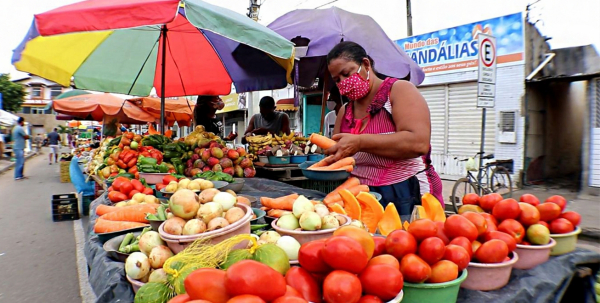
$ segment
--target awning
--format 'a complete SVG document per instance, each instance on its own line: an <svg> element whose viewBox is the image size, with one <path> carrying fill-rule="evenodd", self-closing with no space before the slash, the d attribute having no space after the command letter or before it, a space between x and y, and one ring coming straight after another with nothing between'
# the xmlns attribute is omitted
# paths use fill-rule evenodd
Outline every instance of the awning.
<svg viewBox="0 0 600 303"><path fill-rule="evenodd" d="M0 109L0 124L6 126L11 126L15 124L19 117L6 111Z"/></svg>
<svg viewBox="0 0 600 303"><path fill-rule="evenodd" d="M276 111L298 111L299 109L299 107L295 107L294 104L294 99L292 98L288 98L286 99L281 99L276 102Z"/></svg>

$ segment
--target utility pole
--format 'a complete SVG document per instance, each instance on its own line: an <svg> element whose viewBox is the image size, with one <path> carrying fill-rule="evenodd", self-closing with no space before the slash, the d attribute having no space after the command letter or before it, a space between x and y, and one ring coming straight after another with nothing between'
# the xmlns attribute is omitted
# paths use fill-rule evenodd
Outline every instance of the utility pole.
<svg viewBox="0 0 600 303"><path fill-rule="evenodd" d="M259 3L259 0L249 0L249 5L248 12L247 16L255 21L258 21L259 19L259 15L260 7L262 3Z"/></svg>
<svg viewBox="0 0 600 303"><path fill-rule="evenodd" d="M407 22L407 36L409 37L413 35L412 20L411 1L412 0L406 0L406 4Z"/></svg>

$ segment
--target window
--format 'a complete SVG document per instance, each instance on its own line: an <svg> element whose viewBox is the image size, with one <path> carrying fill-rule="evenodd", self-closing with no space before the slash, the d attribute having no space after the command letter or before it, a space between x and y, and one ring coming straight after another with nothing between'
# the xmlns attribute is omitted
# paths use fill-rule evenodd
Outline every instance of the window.
<svg viewBox="0 0 600 303"><path fill-rule="evenodd" d="M62 88L60 87L51 87L50 90L50 98L53 99L62 93Z"/></svg>
<svg viewBox="0 0 600 303"><path fill-rule="evenodd" d="M31 113L34 114L44 114L45 112L44 108L33 107L32 109L31 107Z"/></svg>
<svg viewBox="0 0 600 303"><path fill-rule="evenodd" d="M21 113L26 114L30 114L31 112L31 108L29 107L22 107L21 109Z"/></svg>
<svg viewBox="0 0 600 303"><path fill-rule="evenodd" d="M42 98L42 87L32 87L31 90L31 97L34 98Z"/></svg>
<svg viewBox="0 0 600 303"><path fill-rule="evenodd" d="M500 122L499 127L498 142L503 143L516 143L516 131L517 111L500 111Z"/></svg>

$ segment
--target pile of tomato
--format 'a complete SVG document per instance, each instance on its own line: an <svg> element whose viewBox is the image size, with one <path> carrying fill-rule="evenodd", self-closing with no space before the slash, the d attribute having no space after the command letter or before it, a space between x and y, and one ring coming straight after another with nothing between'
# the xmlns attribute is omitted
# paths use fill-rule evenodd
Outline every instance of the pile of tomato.
<svg viewBox="0 0 600 303"><path fill-rule="evenodd" d="M108 189L108 197L111 202L115 203L131 199L137 193L142 193L148 195L153 195L154 193L153 189L145 186L142 182L136 179L130 179L122 176L116 178Z"/></svg>

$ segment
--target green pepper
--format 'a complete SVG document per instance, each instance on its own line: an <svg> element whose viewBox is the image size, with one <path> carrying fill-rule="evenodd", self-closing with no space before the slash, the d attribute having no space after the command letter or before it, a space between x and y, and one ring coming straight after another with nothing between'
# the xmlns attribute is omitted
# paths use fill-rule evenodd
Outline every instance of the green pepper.
<svg viewBox="0 0 600 303"><path fill-rule="evenodd" d="M181 158L180 160L178 157L174 157L176 158L171 158L171 162L174 166L178 164L182 164Z"/></svg>
<svg viewBox="0 0 600 303"><path fill-rule="evenodd" d="M270 225L266 224L259 224L257 225L251 225L251 230L252 232L257 231L263 229L268 226Z"/></svg>
<svg viewBox="0 0 600 303"><path fill-rule="evenodd" d="M184 167L182 163L179 163L175 165L176 169L176 172L179 174L183 175L184 173Z"/></svg>
<svg viewBox="0 0 600 303"><path fill-rule="evenodd" d="M141 164L143 165L138 165L138 171L141 172L150 173L154 172L158 172L157 168L156 170L156 165L148 164Z"/></svg>
<svg viewBox="0 0 600 303"><path fill-rule="evenodd" d="M167 173L169 169L169 168L164 162L162 163L161 164L157 166L157 168L160 172L161 173Z"/></svg>
<svg viewBox="0 0 600 303"><path fill-rule="evenodd" d="M165 150L163 155L165 159L169 159L178 158L182 156L182 153L175 151L169 150Z"/></svg>
<svg viewBox="0 0 600 303"><path fill-rule="evenodd" d="M138 165L156 165L157 163L157 159L149 157L144 157L140 158L142 159L138 158Z"/></svg>

